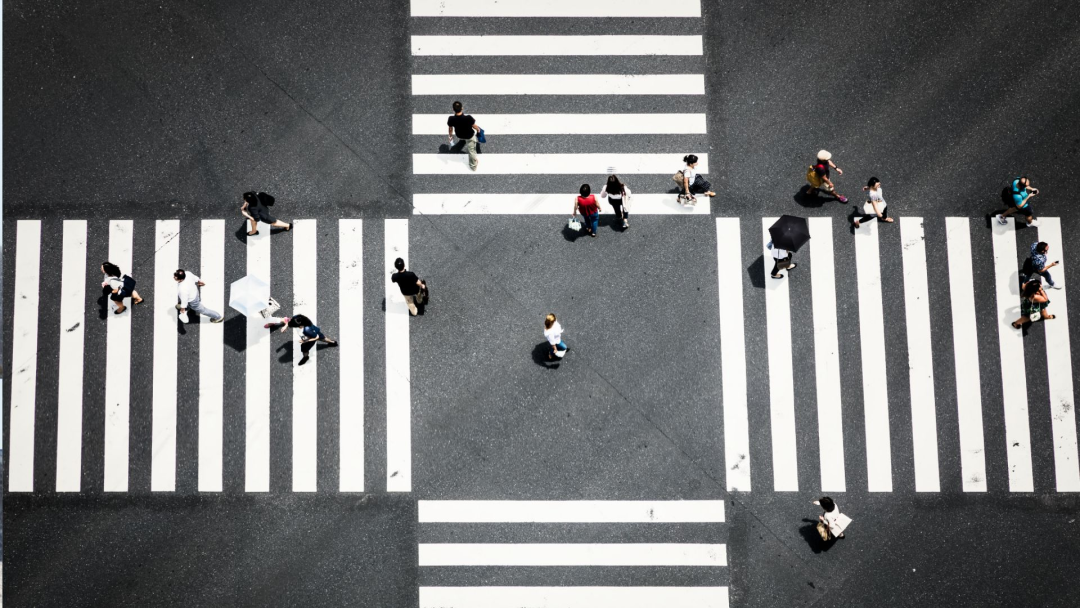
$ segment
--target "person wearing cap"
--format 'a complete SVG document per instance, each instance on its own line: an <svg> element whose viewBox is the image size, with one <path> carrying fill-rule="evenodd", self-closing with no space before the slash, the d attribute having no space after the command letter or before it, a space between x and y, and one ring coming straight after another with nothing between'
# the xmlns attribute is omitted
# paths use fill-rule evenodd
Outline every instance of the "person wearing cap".
<svg viewBox="0 0 1080 608"><path fill-rule="evenodd" d="M829 151L823 149L818 152L817 157L814 163L807 172L807 179L810 185L807 194L813 196L817 194L820 189L829 194L841 203L847 203L848 199L837 192L833 183L830 178L830 168L835 169L839 175L843 174L842 170L831 160L832 156Z"/></svg>

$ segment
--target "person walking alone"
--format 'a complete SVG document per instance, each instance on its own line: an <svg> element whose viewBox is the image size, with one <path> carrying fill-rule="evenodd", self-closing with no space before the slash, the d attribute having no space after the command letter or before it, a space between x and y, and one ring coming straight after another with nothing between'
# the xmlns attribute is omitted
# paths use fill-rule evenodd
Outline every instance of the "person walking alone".
<svg viewBox="0 0 1080 608"><path fill-rule="evenodd" d="M1013 180L1003 193L1003 200L1012 202L1011 206L995 216L1000 225L1007 225L1006 217L1014 213L1020 213L1025 219L1028 226L1038 227L1038 222L1034 217L1033 209L1030 198L1039 194L1039 190L1031 186L1030 179L1026 176L1020 176Z"/></svg>
<svg viewBox="0 0 1080 608"><path fill-rule="evenodd" d="M243 203L241 210L242 214L250 221L251 229L246 235L251 236L258 235L258 222L262 222L273 227L283 228L287 231L291 230L292 224L278 220L271 215L267 204L272 204L273 197L265 193L259 192L245 192L242 197Z"/></svg>
<svg viewBox="0 0 1080 608"><path fill-rule="evenodd" d="M824 497L811 503L818 506L823 509L824 513L818 517L819 523L817 527L822 540L833 540L837 538L844 538L844 532L846 528L852 522L851 518L841 513L835 501L829 497Z"/></svg>
<svg viewBox="0 0 1080 608"><path fill-rule="evenodd" d="M418 278L413 272L406 270L405 261L401 258L397 258L394 263L395 268L397 272L391 275L391 281L398 284L411 315L415 317L418 313L417 305L421 291L426 288L425 283Z"/></svg>
<svg viewBox="0 0 1080 608"><path fill-rule="evenodd" d="M591 187L587 184L583 184L579 190L579 196L575 198L574 209L572 215L581 214L583 218L586 231L592 237L597 237L599 206L595 196L591 194Z"/></svg>
<svg viewBox="0 0 1080 608"><path fill-rule="evenodd" d="M117 304L113 314L122 314L127 308L124 304L124 298L132 297L133 304L143 304L143 299L135 289L136 281L128 275L122 275L119 267L107 261L102 263L101 268L105 279L102 283L103 292L109 294L109 299Z"/></svg>
<svg viewBox="0 0 1080 608"><path fill-rule="evenodd" d="M1030 246L1032 268L1033 272L1043 277L1047 285L1055 289L1061 289L1062 287L1054 282L1049 272L1050 269L1060 264L1060 260L1047 264L1047 254L1049 250L1049 245L1044 242L1036 242Z"/></svg>
<svg viewBox="0 0 1080 608"><path fill-rule="evenodd" d="M174 272L174 279L178 284L177 290L178 302L175 307L179 312L179 317L183 321L186 317L189 310L198 314L210 317L212 323L219 323L223 321L223 315L202 306L200 298L200 287L205 285L197 275L187 272L183 269L179 269Z"/></svg>
<svg viewBox="0 0 1080 608"><path fill-rule="evenodd" d="M558 322L554 314L547 314L544 323L544 335L550 347L548 355L548 360L562 359L568 350L568 347L562 339L562 334L563 330L561 326Z"/></svg>
<svg viewBox="0 0 1080 608"><path fill-rule="evenodd" d="M612 207L616 217L616 221L620 221L623 229L628 228L630 190L628 186L621 182L615 174L609 176L606 183L601 192L601 198L607 198Z"/></svg>
<svg viewBox="0 0 1080 608"><path fill-rule="evenodd" d="M778 274L780 270L786 269L790 270L796 268L797 264L792 262L793 252L776 247L770 241L768 247L774 260L774 266L770 274L773 279L783 279L785 275Z"/></svg>
<svg viewBox="0 0 1080 608"><path fill-rule="evenodd" d="M1021 291L1021 299L1020 303L1021 317L1012 323L1013 329L1021 329L1024 324L1042 320L1056 319L1055 315L1049 314L1046 311L1050 301L1043 287L1041 279L1033 279L1025 283Z"/></svg>
<svg viewBox="0 0 1080 608"><path fill-rule="evenodd" d="M818 152L816 159L807 172L806 177L810 187L807 192L807 196L816 196L819 190L823 190L841 203L847 203L848 199L838 193L830 177L830 168L835 169L840 176L844 173L832 160L832 154L828 151L823 149Z"/></svg>
<svg viewBox="0 0 1080 608"><path fill-rule="evenodd" d="M871 177L867 185L863 190L867 192L867 200L863 209L863 214L857 214L853 221L855 228L859 228L861 222L867 221L876 217L879 222L893 223L894 219L888 217L887 207L883 197L882 190L879 179L875 177Z"/></svg>
<svg viewBox="0 0 1080 608"><path fill-rule="evenodd" d="M712 191L711 185L701 174L697 172L697 165L699 160L696 155L691 154L684 156L683 161L686 165L681 171L682 176L681 181L681 187L683 191L683 199L696 202L695 194L703 194L710 197L714 197L716 193Z"/></svg>
<svg viewBox="0 0 1080 608"><path fill-rule="evenodd" d="M454 114L448 118L447 123L449 130L448 136L450 144L454 144L454 137L459 138L458 149L463 145L468 153L469 168L473 171L477 171L478 165L477 146L478 142L477 134L481 129L472 116L463 113L463 104L459 101L454 101L452 107Z"/></svg>

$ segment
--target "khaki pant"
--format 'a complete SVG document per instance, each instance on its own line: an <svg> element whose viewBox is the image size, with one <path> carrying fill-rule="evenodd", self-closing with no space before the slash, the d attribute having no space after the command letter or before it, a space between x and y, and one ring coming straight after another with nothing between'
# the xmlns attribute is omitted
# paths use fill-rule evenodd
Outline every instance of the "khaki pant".
<svg viewBox="0 0 1080 608"><path fill-rule="evenodd" d="M416 304L416 299L419 295L402 295L412 316L416 316L418 312Z"/></svg>
<svg viewBox="0 0 1080 608"><path fill-rule="evenodd" d="M468 154L469 160L469 165L471 169L475 170L478 165L477 147L478 143L475 130L471 139L465 140L465 148Z"/></svg>

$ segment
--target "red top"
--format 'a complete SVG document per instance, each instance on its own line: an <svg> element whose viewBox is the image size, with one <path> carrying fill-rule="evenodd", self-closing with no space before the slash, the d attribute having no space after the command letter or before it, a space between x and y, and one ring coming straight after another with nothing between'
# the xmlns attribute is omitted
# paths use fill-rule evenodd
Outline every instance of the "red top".
<svg viewBox="0 0 1080 608"><path fill-rule="evenodd" d="M577 204L582 215L590 215L597 214L599 211L598 205L594 195L590 195L587 197L577 197Z"/></svg>

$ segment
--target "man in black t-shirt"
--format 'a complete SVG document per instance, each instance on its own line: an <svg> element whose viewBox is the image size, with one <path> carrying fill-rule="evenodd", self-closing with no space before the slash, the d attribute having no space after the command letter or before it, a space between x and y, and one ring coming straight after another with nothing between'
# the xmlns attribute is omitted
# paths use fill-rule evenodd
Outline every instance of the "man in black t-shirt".
<svg viewBox="0 0 1080 608"><path fill-rule="evenodd" d="M452 145L455 135L464 144L469 156L469 166L471 170L476 171L478 166L477 147L477 133L480 129L473 116L463 114L463 105L459 100L452 103L454 114L448 118L448 138Z"/></svg>
<svg viewBox="0 0 1080 608"><path fill-rule="evenodd" d="M391 275L391 281L398 284L410 312L411 316L416 316L418 312L416 305L418 295L426 286L415 274L405 269L405 261L401 258L397 258L394 264L397 272Z"/></svg>

